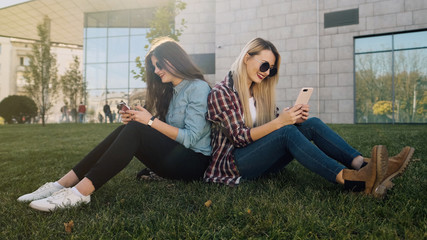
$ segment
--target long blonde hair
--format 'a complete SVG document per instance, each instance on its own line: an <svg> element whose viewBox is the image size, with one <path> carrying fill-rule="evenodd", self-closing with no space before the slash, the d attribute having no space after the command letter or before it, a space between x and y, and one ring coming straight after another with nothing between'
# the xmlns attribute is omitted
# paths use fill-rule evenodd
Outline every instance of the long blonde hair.
<svg viewBox="0 0 427 240"><path fill-rule="evenodd" d="M246 64L243 62L247 53L251 56L258 55L263 50L270 50L276 57L274 65L277 69L277 74L272 77L268 77L258 84L252 84L252 93L256 103L256 125L260 126L272 120L276 117L275 114L276 107L275 102L275 90L278 80L280 61L280 55L274 45L270 42L261 38L255 38L247 43L241 52L239 56L231 66L231 71L234 82L234 85L237 91L243 108L244 119L246 127L255 127L250 113L249 102L250 93L247 84L248 74L247 76Z"/></svg>

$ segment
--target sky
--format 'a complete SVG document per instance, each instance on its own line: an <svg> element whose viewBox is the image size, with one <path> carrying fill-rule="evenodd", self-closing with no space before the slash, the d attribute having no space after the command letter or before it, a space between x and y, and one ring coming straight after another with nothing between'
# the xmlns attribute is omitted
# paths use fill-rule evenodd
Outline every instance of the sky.
<svg viewBox="0 0 427 240"><path fill-rule="evenodd" d="M31 1L29 0L0 0L0 9L3 8L11 6L25 2Z"/></svg>

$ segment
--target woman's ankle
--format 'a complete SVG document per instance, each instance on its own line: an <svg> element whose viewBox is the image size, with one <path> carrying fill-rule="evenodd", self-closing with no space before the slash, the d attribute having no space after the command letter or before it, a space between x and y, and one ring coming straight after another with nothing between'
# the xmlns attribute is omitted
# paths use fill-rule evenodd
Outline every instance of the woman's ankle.
<svg viewBox="0 0 427 240"><path fill-rule="evenodd" d="M363 158L364 159L361 155L360 155L356 157L352 160L351 165L353 169L359 170L362 166L362 165L364 162Z"/></svg>

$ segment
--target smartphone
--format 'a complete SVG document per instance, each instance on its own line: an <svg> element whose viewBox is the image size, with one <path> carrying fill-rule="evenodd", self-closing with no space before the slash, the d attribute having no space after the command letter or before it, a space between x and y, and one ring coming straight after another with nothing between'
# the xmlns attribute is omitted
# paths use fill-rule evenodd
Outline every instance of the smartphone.
<svg viewBox="0 0 427 240"><path fill-rule="evenodd" d="M121 111L125 111L130 110L130 107L123 101L122 101L118 104L120 105L120 109Z"/></svg>
<svg viewBox="0 0 427 240"><path fill-rule="evenodd" d="M295 104L295 105L302 104L308 104L308 103L313 91L313 88L305 87L303 87L300 91L296 101Z"/></svg>

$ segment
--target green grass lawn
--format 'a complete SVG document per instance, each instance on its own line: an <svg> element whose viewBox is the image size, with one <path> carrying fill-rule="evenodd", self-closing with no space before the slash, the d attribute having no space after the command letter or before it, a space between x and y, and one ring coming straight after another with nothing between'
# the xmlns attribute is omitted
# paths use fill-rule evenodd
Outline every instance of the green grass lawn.
<svg viewBox="0 0 427 240"><path fill-rule="evenodd" d="M56 180L71 169L80 159L119 124L57 124L44 127L37 125L10 125L0 126L0 239L203 239L427 239L427 233L427 158L427 125L330 125L348 142L365 155L369 157L372 146L379 144L386 145L391 156L397 153L406 145L414 146L416 150L412 161L404 174L394 180L395 186L383 200L343 191L340 185L330 183L305 169L295 161L279 174L274 175L233 188L200 182L163 181L159 182L135 181L135 175L143 166L135 158L126 169L93 194L91 203L82 207L47 213L39 212L15 200L21 195L32 191L46 182ZM75 222L71 233L65 232L64 223L71 221ZM213 202L209 208L203 204L208 200Z"/></svg>

